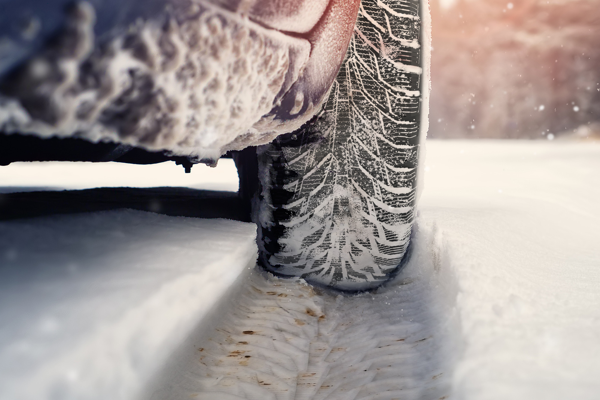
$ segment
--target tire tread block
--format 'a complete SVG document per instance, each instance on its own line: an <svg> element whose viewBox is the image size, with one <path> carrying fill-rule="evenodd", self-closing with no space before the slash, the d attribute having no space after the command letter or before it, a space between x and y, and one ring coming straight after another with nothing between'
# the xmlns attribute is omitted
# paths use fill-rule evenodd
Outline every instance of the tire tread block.
<svg viewBox="0 0 600 400"><path fill-rule="evenodd" d="M407 249L414 215L420 110L420 75L418 67L420 55L418 46L420 25L418 1L376 1L364 1L358 17L357 27L348 52L321 116L295 134L320 137L319 142L286 147L285 143L267 145L269 157L292 161L275 167L274 175L279 184L293 191L288 202L270 204L275 209L291 204L289 220L273 222L286 227L277 231L280 236L268 235L276 229L265 225L258 227L272 240L276 240L280 247L276 254L266 255L278 262L264 265L268 270L285 275L299 275L312 282L344 288L363 282L367 287L375 280L383 281L400 263ZM286 178L289 169L295 178ZM263 165L270 166L269 160L263 160ZM272 180L262 185L272 185Z"/></svg>

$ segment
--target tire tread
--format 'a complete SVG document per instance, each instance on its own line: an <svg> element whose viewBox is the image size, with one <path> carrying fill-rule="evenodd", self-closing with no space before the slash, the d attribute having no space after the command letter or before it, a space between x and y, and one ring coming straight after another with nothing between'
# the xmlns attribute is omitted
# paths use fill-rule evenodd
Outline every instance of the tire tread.
<svg viewBox="0 0 600 400"><path fill-rule="evenodd" d="M418 44L420 36L419 2L410 0L364 0L360 8L356 27L347 55L321 115L299 131L287 135L262 149L260 164L263 188L283 187L291 193L287 202L277 202L263 190L263 202L268 210L286 209L290 213L287 220L261 220L259 237L266 242L277 241L277 252L267 252L261 247L261 263L270 271L283 275L301 276L312 282L344 289L361 289L381 284L398 268L408 248L415 207L420 109L420 50ZM272 226L286 226L283 231Z"/></svg>

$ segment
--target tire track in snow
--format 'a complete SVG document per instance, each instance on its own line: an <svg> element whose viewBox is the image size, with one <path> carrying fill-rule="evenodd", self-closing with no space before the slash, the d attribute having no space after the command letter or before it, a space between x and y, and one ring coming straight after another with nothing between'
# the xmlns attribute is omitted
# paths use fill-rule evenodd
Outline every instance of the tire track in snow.
<svg viewBox="0 0 600 400"><path fill-rule="evenodd" d="M197 356L168 392L161 391L161 399L271 399L276 400L365 399L445 399L449 394L457 326L454 314L455 289L441 235L435 228L425 228L417 225L414 239L415 247L410 262L393 282L375 292L352 296L332 294L312 287L300 280L279 279L258 271L253 272L235 300L233 308L209 334L195 342Z"/></svg>

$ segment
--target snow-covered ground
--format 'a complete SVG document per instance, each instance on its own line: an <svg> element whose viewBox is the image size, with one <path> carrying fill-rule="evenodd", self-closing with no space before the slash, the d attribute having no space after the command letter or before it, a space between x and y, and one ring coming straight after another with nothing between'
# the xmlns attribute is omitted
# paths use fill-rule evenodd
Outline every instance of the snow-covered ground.
<svg viewBox="0 0 600 400"><path fill-rule="evenodd" d="M464 347L453 373L453 393L459 399L599 399L600 390L600 142L581 144L566 142L430 142L428 146L426 185L420 207L420 224L436 227L448 264L459 285L455 308L461 322L461 334Z"/></svg>
<svg viewBox="0 0 600 400"><path fill-rule="evenodd" d="M375 293L346 297L313 289L298 281L278 280L247 268L255 256L254 225L237 222L170 217L135 211L116 211L0 222L0 385L0 399L178 399L182 398L219 399L414 399L597 399L600 392L600 186L600 145L551 142L438 142L428 142L425 179L411 260L396 280ZM57 178L47 179L39 168L25 184L31 187L68 187ZM9 182L0 168L0 186L17 186L18 171ZM230 185L237 184L235 175L229 174Z"/></svg>

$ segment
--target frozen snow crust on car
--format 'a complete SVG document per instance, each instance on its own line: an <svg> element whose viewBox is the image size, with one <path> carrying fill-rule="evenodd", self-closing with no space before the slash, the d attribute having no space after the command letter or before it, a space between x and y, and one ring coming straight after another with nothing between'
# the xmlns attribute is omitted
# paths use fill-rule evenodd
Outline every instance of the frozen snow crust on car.
<svg viewBox="0 0 600 400"><path fill-rule="evenodd" d="M33 132L42 136L71 136L75 132L80 136L95 141L106 139L153 149L166 149L181 154L216 160L226 151L244 148L250 143L264 143L274 139L275 133L266 134L248 129L273 107L279 93L286 90L297 78L309 55L310 45L307 41L290 37L249 23L233 13L194 2L187 2L187 7L179 7L166 17L137 26L96 48L94 32L95 10L89 3L80 3L70 10L65 30L45 52L22 65L0 83L1 102L0 127L7 132Z"/></svg>
<svg viewBox="0 0 600 400"><path fill-rule="evenodd" d="M180 1L155 18L132 23L121 30L115 29L98 38L96 30L96 10L93 4L81 2L67 9L63 24L55 35L28 59L0 76L0 132L36 133L40 136L78 136L92 141L107 140L139 146L154 150L169 150L177 154L195 156L200 159L216 160L226 151L269 142L278 134L272 130L266 132L253 128L273 107L299 77L309 57L311 46L308 40L294 37L263 27L233 12L200 1ZM163 1L163 9L169 2Z"/></svg>
<svg viewBox="0 0 600 400"><path fill-rule="evenodd" d="M123 4L97 0L76 2L29 0L23 4L10 0L0 21L6 22L0 33L0 133L83 138L92 141L110 141L160 151L167 151L211 164L226 152L268 143L279 134L296 130L320 109L344 57L356 16L359 0L305 0L298 2L191 0L154 0L144 7L145 2L126 0ZM300 23L289 23L298 18Z"/></svg>

